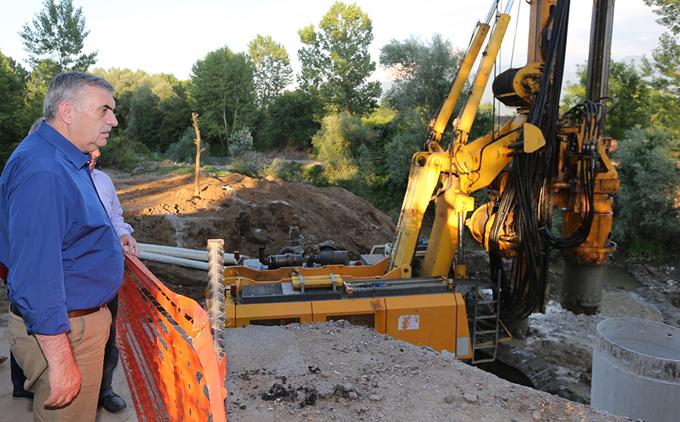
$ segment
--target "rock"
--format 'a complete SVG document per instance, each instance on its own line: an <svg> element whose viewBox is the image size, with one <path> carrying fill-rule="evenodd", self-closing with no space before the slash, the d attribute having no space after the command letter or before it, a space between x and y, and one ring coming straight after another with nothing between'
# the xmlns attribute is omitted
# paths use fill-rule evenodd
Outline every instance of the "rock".
<svg viewBox="0 0 680 422"><path fill-rule="evenodd" d="M449 361L455 361L456 358L454 354L446 350L443 350L440 354L442 358L443 358Z"/></svg>
<svg viewBox="0 0 680 422"><path fill-rule="evenodd" d="M357 400L359 397L356 391L350 391L348 394L348 398L351 400Z"/></svg>
<svg viewBox="0 0 680 422"><path fill-rule="evenodd" d="M342 387L346 393L347 392L355 391L355 387L350 383L346 383L342 385Z"/></svg>
<svg viewBox="0 0 680 422"><path fill-rule="evenodd" d="M536 421L540 421L542 418L542 414L544 413L540 410L536 410L532 412L532 419Z"/></svg>
<svg viewBox="0 0 680 422"><path fill-rule="evenodd" d="M478 395L471 393L464 393L463 397L467 402L472 403L477 403L479 399L478 396Z"/></svg>
<svg viewBox="0 0 680 422"><path fill-rule="evenodd" d="M449 404L454 402L456 401L456 397L453 395L449 395L444 398L444 401Z"/></svg>

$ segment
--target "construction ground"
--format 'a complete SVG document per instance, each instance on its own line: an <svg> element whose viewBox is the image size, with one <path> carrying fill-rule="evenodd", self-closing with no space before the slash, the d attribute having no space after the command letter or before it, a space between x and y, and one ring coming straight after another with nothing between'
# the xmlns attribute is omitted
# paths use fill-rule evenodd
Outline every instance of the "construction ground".
<svg viewBox="0 0 680 422"><path fill-rule="evenodd" d="M342 321L313 325L291 325L283 327L250 327L227 331L225 338L227 357L227 411L229 421L297 420L372 420L535 421L625 420L594 411L589 406L592 347L596 337L595 325L602 319L614 316L630 316L656 320L680 328L680 265L620 262L615 255L607 272L602 312L595 316L574 315L559 306L559 284L562 279L561 263L557 255L551 267L551 299L544 314L531 315L527 339L515 339L499 351L500 362L482 370L453 359L451 355L408 344ZM321 242L331 241L355 255L368 251L372 245L390 242L395 231L391 219L366 201L341 188L323 188L271 179L255 179L237 174L202 178L200 199L195 199L191 175L137 176L112 172L127 220L135 229L134 236L141 242L204 249L208 238L224 238L226 252L239 251L244 255L256 256L261 246L270 255L288 243L290 226L298 226L306 252L313 252ZM206 272L146 261L149 268L173 290L203 302ZM29 400L11 398L8 363L0 364L0 396L1 420L29 420ZM484 278L488 267L483 249L468 252L470 276ZM131 405L122 415L110 415L101 410L99 420L136 421ZM129 399L120 365L116 375L118 389ZM0 315L0 338L6 339L6 315ZM0 339L0 356L8 354L8 342ZM0 313L7 311L6 297L0 298Z"/></svg>

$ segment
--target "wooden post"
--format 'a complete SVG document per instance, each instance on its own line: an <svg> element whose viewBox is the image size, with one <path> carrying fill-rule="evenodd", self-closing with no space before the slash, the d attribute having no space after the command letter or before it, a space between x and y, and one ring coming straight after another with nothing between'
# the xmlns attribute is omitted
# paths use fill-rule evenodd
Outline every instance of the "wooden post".
<svg viewBox="0 0 680 422"><path fill-rule="evenodd" d="M193 125L195 132L195 139L194 143L196 144L195 174L194 189L194 197L200 197L199 185L200 169L201 142L200 132L198 124L198 115L196 112L192 112L192 117Z"/></svg>

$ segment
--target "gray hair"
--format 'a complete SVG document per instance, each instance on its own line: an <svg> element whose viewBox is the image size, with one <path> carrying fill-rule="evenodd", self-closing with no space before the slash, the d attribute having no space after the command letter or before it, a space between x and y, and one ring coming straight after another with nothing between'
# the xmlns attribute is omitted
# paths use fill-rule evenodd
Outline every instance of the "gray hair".
<svg viewBox="0 0 680 422"><path fill-rule="evenodd" d="M56 116L59 104L66 101L74 101L83 87L88 86L103 88L113 93L114 89L112 85L104 79L94 75L80 72L65 72L57 74L49 85L44 101L43 110L43 115L46 121L52 121Z"/></svg>

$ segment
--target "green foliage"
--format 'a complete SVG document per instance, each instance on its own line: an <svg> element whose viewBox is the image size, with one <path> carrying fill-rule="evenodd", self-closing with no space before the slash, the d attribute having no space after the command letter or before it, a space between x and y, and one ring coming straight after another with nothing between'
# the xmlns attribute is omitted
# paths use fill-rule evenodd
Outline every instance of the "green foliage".
<svg viewBox="0 0 680 422"><path fill-rule="evenodd" d="M26 115L23 111L23 103L26 79L27 75L24 69L11 58L5 55L0 52L0 98L3 98L0 102L0 167L1 169L14 148L27 133L27 128L30 124L26 119Z"/></svg>
<svg viewBox="0 0 680 422"><path fill-rule="evenodd" d="M248 44L248 53L254 65L254 83L257 96L257 102L260 107L268 107L274 98L278 97L283 92L284 88L293 81L293 73L288 55L283 45L274 41L270 36L257 35L257 37Z"/></svg>
<svg viewBox="0 0 680 422"><path fill-rule="evenodd" d="M676 112L680 109L680 45L677 39L666 33L660 36L659 45L652 54L653 61L645 60L645 69L647 74L652 80L653 92L651 102L654 106L655 112L652 117L653 123L669 129L675 134L676 141L674 147L677 151L680 147L680 113Z"/></svg>
<svg viewBox="0 0 680 422"><path fill-rule="evenodd" d="M87 54L82 52L84 45L84 41L89 32L85 27L85 21L81 7L74 8L72 0L61 0L57 3L53 0L44 0L43 9L38 12L30 25L25 23L20 34L23 39L24 48L29 54L29 60L34 65L46 59L50 60L58 65L60 70L75 70L84 71L96 62L97 51Z"/></svg>
<svg viewBox="0 0 680 422"><path fill-rule="evenodd" d="M394 76L395 82L385 95L384 101L389 105L400 111L415 110L421 119L426 122L435 117L448 93L456 71L463 57L463 52L453 49L449 41L436 34L428 45L414 38L403 41L393 40L381 48L380 63Z"/></svg>
<svg viewBox="0 0 680 422"><path fill-rule="evenodd" d="M614 222L614 237L624 249L636 253L662 250L670 245L680 232L680 216L675 202L680 179L680 174L674 161L668 158L668 149L671 143L671 136L668 131L660 129L644 129L637 127L627 131L615 156L620 160L618 170L621 180L621 190L617 198Z"/></svg>
<svg viewBox="0 0 680 422"><path fill-rule="evenodd" d="M232 156L238 157L253 152L253 139L249 128L244 127L240 129L233 132L230 136L230 152Z"/></svg>
<svg viewBox="0 0 680 422"><path fill-rule="evenodd" d="M116 168L128 171L132 171L139 166L141 162L149 156L149 149L143 144L136 140L129 139L122 135L114 135L109 138L107 145L101 149L102 155L99 161L104 168Z"/></svg>
<svg viewBox="0 0 680 422"><path fill-rule="evenodd" d="M305 164L295 161L287 160L283 158L277 157L259 170L259 174L263 177L272 177L291 182L306 183L312 184L318 186L327 186L329 183L324 172L324 166L317 163Z"/></svg>
<svg viewBox="0 0 680 422"><path fill-rule="evenodd" d="M654 13L660 16L660 18L657 22L664 26L668 27L673 34L680 34L680 2L677 0L643 0L649 6L656 6L653 10Z"/></svg>
<svg viewBox="0 0 680 422"><path fill-rule="evenodd" d="M304 182L312 184L318 186L327 186L329 183L327 178L324 173L324 169L323 165L316 163L311 164L307 164L302 167L302 179Z"/></svg>
<svg viewBox="0 0 680 422"><path fill-rule="evenodd" d="M93 73L106 79L114 86L117 103L116 112L119 123L118 129L124 132L126 137L143 143L152 151L159 152L165 152L171 144L176 143L183 135L185 128L191 124L191 112L188 95L188 82L180 81L170 74L157 74L151 75L141 71L134 72L128 69L95 69Z"/></svg>
<svg viewBox="0 0 680 422"><path fill-rule="evenodd" d="M264 177L271 177L293 182L303 182L302 173L302 164L298 162L287 160L283 158L276 157L267 165L260 170L260 175Z"/></svg>
<svg viewBox="0 0 680 422"><path fill-rule="evenodd" d="M196 152L195 133L193 127L187 127L178 141L170 145L167 150L166 156L173 161L189 163L195 163ZM202 160L208 154L209 148L207 144L202 141L201 144L202 154L201 152Z"/></svg>
<svg viewBox="0 0 680 422"><path fill-rule="evenodd" d="M413 154L419 151L423 141L423 131L421 127L421 130L415 129L411 130L401 131L389 140L385 145L386 169L389 181L394 191L400 192L404 192L407 186L410 164Z"/></svg>
<svg viewBox="0 0 680 422"><path fill-rule="evenodd" d="M273 99L272 104L264 113L256 140L256 148L261 149L291 149L306 150L310 148L312 136L319 130L320 126L317 114L322 107L319 97L299 89L287 92Z"/></svg>
<svg viewBox="0 0 680 422"><path fill-rule="evenodd" d="M36 63L26 84L26 91L24 100L27 118L31 122L42 116L43 112L43 104L45 95L50 82L61 70L60 66L51 60L47 59Z"/></svg>
<svg viewBox="0 0 680 422"><path fill-rule="evenodd" d="M229 139L231 159L230 165L230 169L254 177L262 166L262 161L253 148L253 139L249 128L244 127L237 130L231 134Z"/></svg>
<svg viewBox="0 0 680 422"><path fill-rule="evenodd" d="M608 96L614 99L614 106L607 115L605 132L617 139L623 137L628 130L636 126L646 127L650 126L653 113L658 110L653 101L654 93L650 84L644 77L642 71L632 63L619 62L613 61L610 66ZM564 110L584 101L585 97L586 71L586 66L579 66L577 72L580 82L576 84L568 84Z"/></svg>
<svg viewBox="0 0 680 422"><path fill-rule="evenodd" d="M243 53L234 53L226 47L207 53L204 59L198 61L193 65L191 80L191 91L200 119L201 134L208 140L216 153L229 153L229 137L232 132L244 126L252 127L256 116L255 91L253 80L253 66Z"/></svg>
<svg viewBox="0 0 680 422"><path fill-rule="evenodd" d="M297 52L302 66L299 82L302 88L309 92L319 92L327 108L331 111L342 111L361 114L369 111L377 104L376 100L380 93L380 86L378 82L368 82L368 78L375 69L375 64L371 59L368 49L373 39L372 23L367 14L354 4L348 5L341 2L335 2L321 20L317 31L312 24L298 31L303 47Z"/></svg>
<svg viewBox="0 0 680 422"><path fill-rule="evenodd" d="M313 138L312 142L318 159L326 163L325 174L331 184L341 184L356 183L359 175L359 169L353 153L362 145L370 145L377 141L376 132L363 124L360 118L346 113L339 113L327 116L323 119L321 129Z"/></svg>

